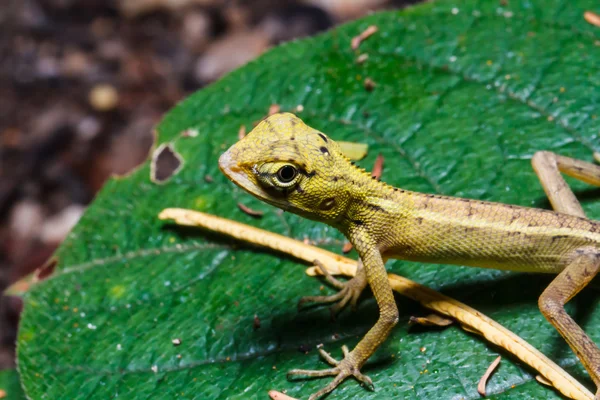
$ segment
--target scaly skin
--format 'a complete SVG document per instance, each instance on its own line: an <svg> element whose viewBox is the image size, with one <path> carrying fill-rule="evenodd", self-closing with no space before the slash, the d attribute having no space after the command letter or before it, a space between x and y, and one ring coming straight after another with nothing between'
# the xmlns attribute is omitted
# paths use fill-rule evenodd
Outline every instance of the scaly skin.
<svg viewBox="0 0 600 400"><path fill-rule="evenodd" d="M352 376L369 385L371 380L360 373L360 368L386 338L398 319L398 312L387 277L384 260L391 258L437 263L466 265L509 270L567 275L557 280L556 288L547 290L545 301L539 301L543 311L579 355L596 384L600 384L600 350L581 332L576 332L569 321L557 321L565 318L558 309L591 279L600 259L600 223L581 217L552 211L406 191L375 180L365 171L354 166L342 153L338 144L324 134L309 127L293 114L283 113L270 116L219 158L220 168L229 179L263 201L313 220L324 222L338 229L348 238L360 255L368 281L380 309L379 320L352 351L339 363L324 353L324 357L336 367L323 371L290 371L311 376L335 375L336 379L310 399L316 398L331 391L346 377ZM587 180L600 185L599 177ZM349 291L348 297L356 299L356 292ZM365 284L355 285L359 293Z"/></svg>

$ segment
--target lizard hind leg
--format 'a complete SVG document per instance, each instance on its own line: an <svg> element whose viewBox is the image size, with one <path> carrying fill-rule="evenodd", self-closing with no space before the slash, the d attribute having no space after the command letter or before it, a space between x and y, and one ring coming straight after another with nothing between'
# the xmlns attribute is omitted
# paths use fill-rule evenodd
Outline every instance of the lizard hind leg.
<svg viewBox="0 0 600 400"><path fill-rule="evenodd" d="M600 269L600 249L591 247L576 250L568 265L550 284L539 298L539 306L542 313L563 337L584 365L597 387L596 400L600 400L600 349L564 310L564 305L589 283ZM579 160L558 155L550 152L540 151L535 154L532 159L532 165L554 209L559 212L585 218L587 218L578 200L561 175L561 172L590 184L600 186L600 166ZM593 157L600 162L600 157L596 152Z"/></svg>
<svg viewBox="0 0 600 400"><path fill-rule="evenodd" d="M596 400L600 400L600 349L583 330L565 311L564 305L590 282L600 269L600 250L595 248L584 248L575 250L575 254L568 266L552 281L539 298L539 307L542 313L564 338L583 364L597 387Z"/></svg>
<svg viewBox="0 0 600 400"><path fill-rule="evenodd" d="M561 172L572 177L595 186L600 186L600 165L595 164L559 155L551 152L544 151L540 151L535 153L532 159L532 165L554 209L557 211L581 217L586 217L579 202L570 188L561 175Z"/></svg>

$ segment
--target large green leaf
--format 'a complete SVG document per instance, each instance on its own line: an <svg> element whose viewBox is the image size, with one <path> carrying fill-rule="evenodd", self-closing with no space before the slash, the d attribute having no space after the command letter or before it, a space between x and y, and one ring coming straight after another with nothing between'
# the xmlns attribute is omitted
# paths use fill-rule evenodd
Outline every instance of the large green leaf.
<svg viewBox="0 0 600 400"><path fill-rule="evenodd" d="M587 160L598 149L600 89L600 31L583 20L582 13L598 2L566 0L478 1L438 1L400 11L372 15L318 37L281 46L179 104L158 127L158 144L170 144L185 162L182 168L163 186L151 182L149 162L127 177L110 180L56 255L59 261L54 276L28 292L18 338L18 362L25 389L30 398L221 399L263 399L273 387L304 399L328 380L286 381L285 372L292 368L324 368L314 348L321 342L338 357L341 344L354 345L377 319L376 303L368 296L355 314L347 311L333 324L326 308L297 313L296 302L300 296L319 293L322 282L304 275L304 266L293 259L195 229L181 229L158 220L155 215L166 206L198 209L301 239L305 237L339 252L343 238L331 228L273 209L238 189L218 172L217 159L222 151L236 141L240 124L249 128L275 103L287 112L303 107L299 115L309 124L340 140L369 143L370 151L363 165L370 166L379 152L385 157L384 181L409 189L543 207L549 207L528 161L536 150L544 149ZM535 382L533 372L502 351L455 327L443 330L408 328L407 317L420 311L416 304L398 297L401 323L364 369L373 379L377 391L369 392L351 380L344 383L331 398L477 399L476 382L498 352L506 357L487 387L499 399L560 398L555 392ZM524 337L589 385L589 379L575 356L537 310L536 299L552 277L450 266L426 265L396 261L388 263L391 270L443 291L481 310ZM600 341L600 311L595 288L589 288L569 306L595 340ZM600 193L574 182L590 217L600 218ZM354 52L350 47L351 38L373 24L380 29ZM254 219L235 207L238 201L265 213L262 219ZM367 76L377 84L373 91L364 90ZM369 54L365 63L355 62L358 54ZM254 327L255 315L262 321L259 330Z"/></svg>
<svg viewBox="0 0 600 400"><path fill-rule="evenodd" d="M12 369L6 370L0 370L0 397L4 400L21 400L26 398L21 387L20 384L18 375L16 371Z"/></svg>

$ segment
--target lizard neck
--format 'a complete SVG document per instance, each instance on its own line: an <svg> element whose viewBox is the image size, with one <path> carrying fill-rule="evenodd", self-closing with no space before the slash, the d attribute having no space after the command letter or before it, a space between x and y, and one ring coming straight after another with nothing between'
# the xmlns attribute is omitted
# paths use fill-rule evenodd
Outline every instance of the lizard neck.
<svg viewBox="0 0 600 400"><path fill-rule="evenodd" d="M407 200L416 193L399 188L394 187L373 177L371 173L357 166L350 162L348 162L344 169L341 179L343 179L351 198L356 201L360 201L368 199L374 199L389 200L401 202L406 199Z"/></svg>
<svg viewBox="0 0 600 400"><path fill-rule="evenodd" d="M370 173L348 162L340 175L340 179L343 179L345 190L349 198L346 209L339 221L342 225L336 227L347 234L349 231L362 225L372 217L373 213L381 213L386 214L386 217L399 218L410 213L415 206L414 197L415 193L391 186L372 177Z"/></svg>

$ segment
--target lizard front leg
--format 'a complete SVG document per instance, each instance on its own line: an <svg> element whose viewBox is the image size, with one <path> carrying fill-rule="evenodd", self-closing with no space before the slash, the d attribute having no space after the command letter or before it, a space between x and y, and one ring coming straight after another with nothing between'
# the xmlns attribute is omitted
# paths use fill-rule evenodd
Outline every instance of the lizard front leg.
<svg viewBox="0 0 600 400"><path fill-rule="evenodd" d="M344 360L338 362L320 348L320 354L335 367L325 370L291 370L287 375L301 375L312 377L335 376L334 380L318 392L310 396L309 400L314 400L334 390L342 381L351 376L372 387L372 380L361 373L360 369L368 359L388 336L392 328L397 324L399 316L398 311L381 254L375 243L364 230L355 230L350 236L351 241L359 253L364 266L368 282L376 299L380 311L379 319L352 351L345 354Z"/></svg>
<svg viewBox="0 0 600 400"><path fill-rule="evenodd" d="M359 297L368 283L366 273L361 259L358 260L356 274L353 278L346 282L342 282L332 276L329 272L319 260L314 260L314 264L318 267L325 278L331 285L340 290L336 294L328 296L308 296L300 298L298 305L299 309L304 304L309 302L316 303L326 303L337 302L330 309L332 318L339 312L349 303L354 311Z"/></svg>

